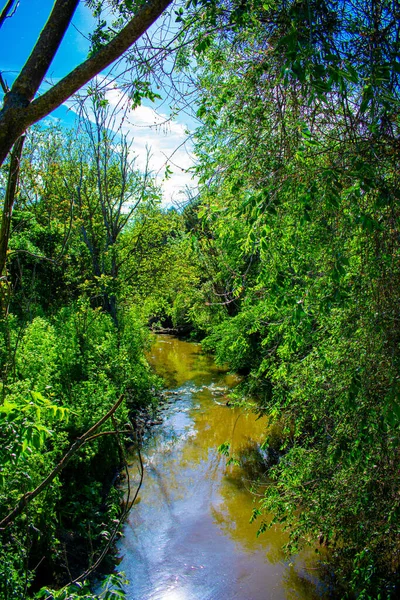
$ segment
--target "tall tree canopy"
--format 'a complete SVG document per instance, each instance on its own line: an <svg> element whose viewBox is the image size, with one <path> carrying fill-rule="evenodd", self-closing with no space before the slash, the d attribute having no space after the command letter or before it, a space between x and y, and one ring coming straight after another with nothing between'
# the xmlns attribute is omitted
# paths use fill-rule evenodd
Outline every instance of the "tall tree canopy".
<svg viewBox="0 0 400 600"><path fill-rule="evenodd" d="M270 474L276 485L268 486L260 508L275 514L273 521L290 524L292 549L320 537L340 560L335 574L345 582L346 593L365 598L397 595L399 552L398 458L400 403L398 380L399 360L399 278L400 272L399 215L399 34L398 5L390 2L297 2L253 3L251 12L244 6L237 24L222 37L220 24L208 38L197 65L198 83L202 99L198 113L204 124L196 134L202 186L197 210L202 220L203 247L206 255L216 256L225 289L215 289L214 302L225 308L225 318L211 329L205 344L223 360L248 373L247 388L258 395L261 409L281 431L279 444L271 434L264 444L271 458ZM216 5L215 23L226 23L227 14ZM271 524L267 519L260 526L261 532Z"/></svg>

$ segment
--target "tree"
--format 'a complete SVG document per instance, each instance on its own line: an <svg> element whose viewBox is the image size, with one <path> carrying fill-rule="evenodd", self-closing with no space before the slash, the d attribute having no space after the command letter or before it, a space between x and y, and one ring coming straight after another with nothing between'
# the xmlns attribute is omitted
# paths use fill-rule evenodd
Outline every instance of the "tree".
<svg viewBox="0 0 400 600"><path fill-rule="evenodd" d="M278 444L271 434L264 443L269 457L269 475L276 484L267 486L258 515L265 511L260 531L277 522L289 527L292 551L311 540L328 545L329 558L335 557L335 575L349 597L398 597L399 457L400 392L396 374L399 369L399 303L400 275L398 146L399 70L395 60L399 27L395 8L390 3L310 2L266 4L225 38L215 33L198 65L199 85L203 98L199 113L205 125L196 133L202 183L200 209L220 263L230 261L234 284L242 287L235 312L216 325L205 343L223 363L248 370L247 390L257 395L260 409L282 430ZM243 259L253 255L253 270L242 285Z"/></svg>
<svg viewBox="0 0 400 600"><path fill-rule="evenodd" d="M151 0L135 10L134 4L129 3L130 9L126 11L131 17L121 31L105 44L95 47L90 57L48 90L35 98L60 45L64 35L70 24L79 0L56 0L49 18L24 66L9 90L1 78L1 84L5 93L3 105L0 115L0 165L2 164L15 144L14 150L11 156L9 171L9 183L2 213L0 248L0 276L4 274L8 246L9 226L18 176L18 167L23 141L20 137L30 126L43 118L64 102L104 69L110 65L126 51L155 21L169 5L172 0ZM10 13L13 3L8 2L2 12L2 20Z"/></svg>
<svg viewBox="0 0 400 600"><path fill-rule="evenodd" d="M126 303L139 306L144 318L163 327L185 332L192 328L194 320L193 316L196 293L201 275L196 255L192 247L190 236L185 230L183 216L173 209L166 211L159 207L148 204L140 207L131 226L123 235L121 251L121 279L123 283L124 298Z"/></svg>
<svg viewBox="0 0 400 600"><path fill-rule="evenodd" d="M83 103L82 107L84 118L81 122L83 130L81 145L72 144L70 162L65 164L68 171L64 178L69 196L73 199L76 217L79 221L81 234L90 256L92 264L92 277L100 287L100 295L103 307L117 324L117 282L120 269L124 261L119 248L120 236L133 219L139 206L146 204L150 205L159 202L159 193L146 165L144 174L135 167L136 158L133 152L132 143L118 131L111 130L115 112L110 110L101 95L96 92L92 98L91 108L94 124L90 120L87 106Z"/></svg>

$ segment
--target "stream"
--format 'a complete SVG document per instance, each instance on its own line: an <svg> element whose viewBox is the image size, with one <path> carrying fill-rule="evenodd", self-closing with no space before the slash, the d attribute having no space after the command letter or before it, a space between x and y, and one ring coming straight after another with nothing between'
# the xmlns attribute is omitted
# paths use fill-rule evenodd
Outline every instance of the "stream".
<svg viewBox="0 0 400 600"><path fill-rule="evenodd" d="M237 466L227 466L227 459L217 451L219 445L229 440L234 453L238 454L256 446L262 440L266 422L253 414L225 406L227 393L240 379L216 366L212 357L202 354L200 345L164 335L158 337L148 357L150 363L156 372L164 378L166 402L161 412L162 418L152 428L143 448L144 480L137 502L131 511L117 549L121 558L119 566L129 581L126 590L128 600L266 600L295 599L308 600L322 597L323 587L317 577L318 570L315 554L311 549L288 562L281 548L288 536L277 527L256 538L259 522L249 523L254 503L251 478ZM135 485L139 478L137 465L133 457L130 469L131 486Z"/></svg>

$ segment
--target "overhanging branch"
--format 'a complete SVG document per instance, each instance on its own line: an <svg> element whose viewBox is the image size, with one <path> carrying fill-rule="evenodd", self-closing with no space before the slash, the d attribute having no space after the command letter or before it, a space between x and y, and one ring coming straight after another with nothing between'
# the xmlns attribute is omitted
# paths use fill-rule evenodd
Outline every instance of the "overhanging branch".
<svg viewBox="0 0 400 600"><path fill-rule="evenodd" d="M30 102L38 90L51 64L65 34L69 26L79 1L80 0L56 0L48 20L43 29L29 57L17 78L11 88L10 96L15 94L26 101Z"/></svg>
<svg viewBox="0 0 400 600"><path fill-rule="evenodd" d="M124 27L122 31L105 46L101 48L98 52L76 68L48 91L32 102L28 110L30 124L39 120L63 103L94 77L109 66L136 42L140 37L154 22L172 2L172 0L153 0L142 7L135 17Z"/></svg>
<svg viewBox="0 0 400 600"><path fill-rule="evenodd" d="M93 437L94 432L110 418L116 411L121 404L125 396L121 395L117 401L107 413L94 425L74 442L71 447L58 464L51 472L34 490L23 495L20 499L17 505L0 523L0 529L3 529L16 519L15 518L23 512L28 504L44 490L57 476L66 466L77 450Z"/></svg>
<svg viewBox="0 0 400 600"><path fill-rule="evenodd" d="M7 18L11 17L14 13L18 5L18 1L16 0L7 0L6 4L0 14L0 28L1 28Z"/></svg>
<svg viewBox="0 0 400 600"><path fill-rule="evenodd" d="M6 94L3 108L0 113L0 165L3 163L16 140L28 127L45 117L69 98L94 77L113 63L148 29L172 2L172 0L149 0L117 35L106 45L95 54L77 67L49 90L36 99L32 101L34 94L42 83L46 70L55 54L67 26L71 19L78 0L57 0L53 11L32 53L10 92ZM36 66L32 58L37 55L40 49L46 50L46 56L39 60L40 64ZM57 15L60 23L60 31L52 38L50 34L50 25L58 25ZM60 16L57 10L64 5L68 8L69 20Z"/></svg>

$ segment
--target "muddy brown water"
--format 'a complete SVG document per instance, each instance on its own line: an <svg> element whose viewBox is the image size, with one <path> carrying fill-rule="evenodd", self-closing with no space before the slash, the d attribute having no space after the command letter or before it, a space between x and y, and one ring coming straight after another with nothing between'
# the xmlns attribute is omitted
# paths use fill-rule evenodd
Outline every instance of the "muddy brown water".
<svg viewBox="0 0 400 600"><path fill-rule="evenodd" d="M238 466L227 466L225 457L217 451L219 445L229 440L235 452L261 442L266 423L252 414L224 406L227 391L239 381L237 377L216 366L212 357L202 354L200 345L179 340L170 336L159 336L149 355L151 365L165 380L168 402L162 412L163 422L153 427L143 451L145 474L138 502L131 511L118 548L121 558L119 569L125 573L129 582L126 588L128 600L270 600L293 599L309 600L323 597L322 587L316 575L318 567L312 550L288 562L281 549L287 538L278 526L257 538L258 523L249 524L255 497L250 491L251 483ZM138 479L137 465L133 459L130 472L132 486Z"/></svg>

